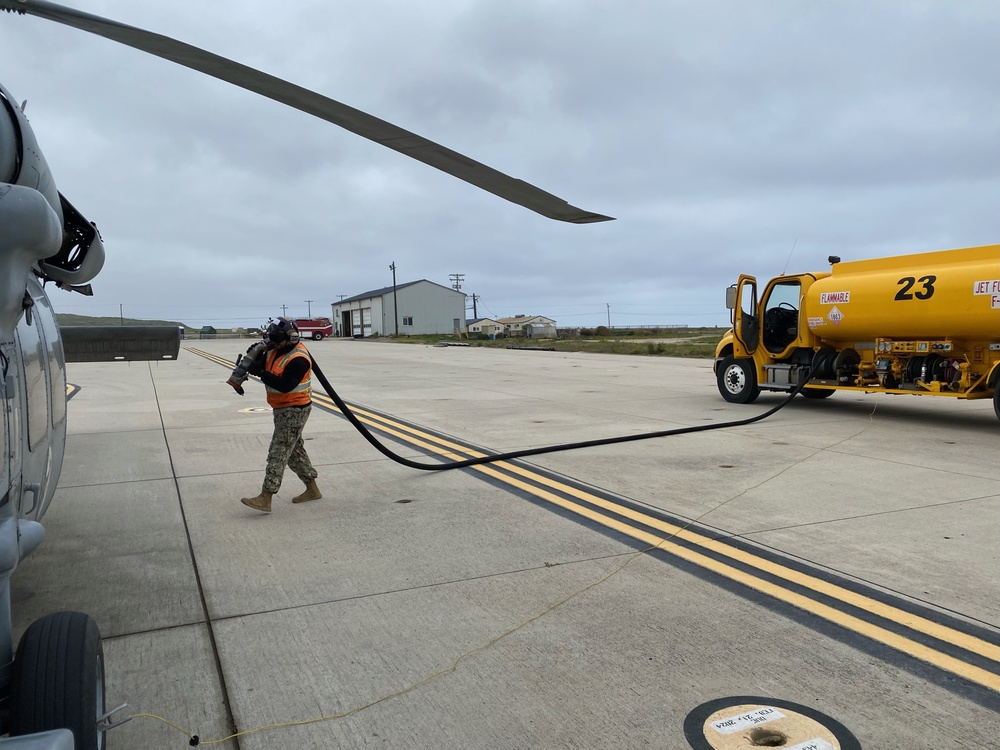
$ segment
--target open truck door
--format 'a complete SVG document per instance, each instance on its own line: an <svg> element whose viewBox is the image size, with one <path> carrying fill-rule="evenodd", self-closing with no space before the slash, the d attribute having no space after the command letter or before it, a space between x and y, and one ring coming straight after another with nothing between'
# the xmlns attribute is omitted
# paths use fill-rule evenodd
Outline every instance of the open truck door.
<svg viewBox="0 0 1000 750"><path fill-rule="evenodd" d="M720 392L726 400L735 403L752 403L760 393L757 368L753 355L759 344L761 328L757 300L756 277L741 275L736 285L727 288L727 307L731 310L732 330L732 351L717 359L715 371Z"/></svg>
<svg viewBox="0 0 1000 750"><path fill-rule="evenodd" d="M747 357L754 353L758 345L760 337L760 322L758 310L756 277L741 275L736 286L728 288L730 293L727 297L727 304L731 311L734 339L734 357L738 358Z"/></svg>

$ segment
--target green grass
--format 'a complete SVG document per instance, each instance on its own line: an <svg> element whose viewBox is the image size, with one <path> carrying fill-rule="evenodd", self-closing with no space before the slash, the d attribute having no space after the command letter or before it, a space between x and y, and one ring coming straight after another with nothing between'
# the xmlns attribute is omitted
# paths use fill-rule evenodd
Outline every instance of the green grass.
<svg viewBox="0 0 1000 750"><path fill-rule="evenodd" d="M494 340L480 340L452 335L428 335L401 337L388 337L381 340L397 343L432 344L443 342L468 343L472 347L505 348L512 346L553 348L560 352L585 352L630 355L700 358L714 358L717 344L725 333L725 328L674 328L655 330L627 330L614 331L604 334L555 339L521 338L506 338Z"/></svg>
<svg viewBox="0 0 1000 750"><path fill-rule="evenodd" d="M64 313L56 313L57 325L64 326L174 326L182 327L189 331L199 330L178 322L158 320L143 320L130 318L112 317L95 317Z"/></svg>
<svg viewBox="0 0 1000 750"><path fill-rule="evenodd" d="M588 334L556 339L503 338L490 341L452 335L427 335L392 337L382 337L378 340L396 343L435 344L442 342L467 343L471 346L503 349L511 346L552 348L561 352L586 352L629 355L699 358L713 358L717 344L726 331L722 328L689 328L612 330L602 327L583 330ZM57 321L60 326L172 325L185 328L188 333L196 333L200 330L175 321L152 320L112 317L90 317L58 312ZM219 333L228 333L227 329L219 329Z"/></svg>

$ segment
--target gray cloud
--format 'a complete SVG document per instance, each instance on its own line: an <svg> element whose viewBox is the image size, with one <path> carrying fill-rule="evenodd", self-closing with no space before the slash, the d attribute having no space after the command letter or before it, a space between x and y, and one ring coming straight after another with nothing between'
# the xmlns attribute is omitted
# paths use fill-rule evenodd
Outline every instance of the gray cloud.
<svg viewBox="0 0 1000 750"><path fill-rule="evenodd" d="M466 274L465 291L478 294L493 314L542 313L570 325L613 323L726 324L723 291L741 271L766 277L787 270L824 270L828 254L857 258L996 242L1000 187L1000 103L993 83L1000 14L995 3L899 2L560 2L469 0L462 2L300 2L279 12L264 2L211 2L192 14L116 0L90 0L75 7L182 39L344 101L540 186L581 207L619 217L608 225L572 226L551 222L332 126L172 64L43 20L0 14L5 86L23 100L61 190L102 229L109 256L92 300L55 293L56 309L89 314L126 314L223 325L252 324L282 311L303 314L310 298L314 313L338 297L391 283L388 263L396 261L400 281L425 278L447 285L450 272Z"/></svg>

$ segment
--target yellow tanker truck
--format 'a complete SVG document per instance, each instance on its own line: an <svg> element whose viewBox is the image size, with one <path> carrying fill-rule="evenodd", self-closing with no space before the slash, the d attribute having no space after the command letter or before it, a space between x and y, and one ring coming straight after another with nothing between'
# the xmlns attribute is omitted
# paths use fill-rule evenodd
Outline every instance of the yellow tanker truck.
<svg viewBox="0 0 1000 750"><path fill-rule="evenodd" d="M993 398L995 411L1000 419L1000 245L985 246L845 262L831 256L831 271L780 276L768 281L759 297L756 278L744 275L726 291L733 326L717 346L715 368L719 392L728 402L752 403L762 390L791 391L805 382L802 394L810 398L825 398L837 391L875 392L973 399Z"/></svg>

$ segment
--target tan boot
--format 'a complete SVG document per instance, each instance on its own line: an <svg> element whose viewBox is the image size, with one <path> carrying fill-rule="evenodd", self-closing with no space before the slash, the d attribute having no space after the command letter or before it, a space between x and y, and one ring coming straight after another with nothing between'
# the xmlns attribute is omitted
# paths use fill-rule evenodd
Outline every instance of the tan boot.
<svg viewBox="0 0 1000 750"><path fill-rule="evenodd" d="M268 493L263 491L258 496L251 498L241 498L241 503L251 508L267 513L271 512L272 493Z"/></svg>
<svg viewBox="0 0 1000 750"><path fill-rule="evenodd" d="M306 488L304 492L292 498L292 503L301 503L316 499L322 498L322 495L314 479L306 482Z"/></svg>

